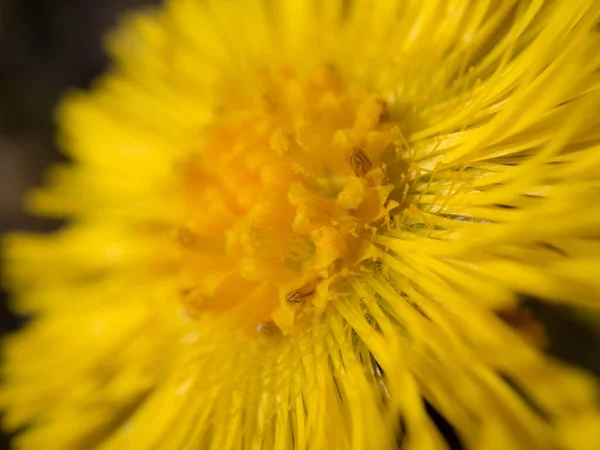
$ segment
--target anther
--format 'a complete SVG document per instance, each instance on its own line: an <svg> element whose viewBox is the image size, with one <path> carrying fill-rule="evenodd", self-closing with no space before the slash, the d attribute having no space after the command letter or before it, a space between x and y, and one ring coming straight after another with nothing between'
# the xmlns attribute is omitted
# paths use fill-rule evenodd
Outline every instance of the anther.
<svg viewBox="0 0 600 450"><path fill-rule="evenodd" d="M348 157L348 161L354 172L357 177L363 177L371 170L372 166L371 162L365 153L363 149L359 148L354 148L350 153Z"/></svg>
<svg viewBox="0 0 600 450"><path fill-rule="evenodd" d="M286 298L286 302L291 305L304 305L309 297L313 295L315 291L313 286L305 286L287 294Z"/></svg>
<svg viewBox="0 0 600 450"><path fill-rule="evenodd" d="M176 239L179 244L183 247L190 248L194 247L197 241L197 235L188 229L186 228L178 228L176 232Z"/></svg>
<svg viewBox="0 0 600 450"><path fill-rule="evenodd" d="M381 106L381 110L379 118L379 123L389 120L390 116L390 114L388 104L384 99L376 99L377 103Z"/></svg>
<svg viewBox="0 0 600 450"><path fill-rule="evenodd" d="M266 321L258 324L256 330L261 334L265 336L272 336L276 335L279 331L279 329L275 323L271 321Z"/></svg>

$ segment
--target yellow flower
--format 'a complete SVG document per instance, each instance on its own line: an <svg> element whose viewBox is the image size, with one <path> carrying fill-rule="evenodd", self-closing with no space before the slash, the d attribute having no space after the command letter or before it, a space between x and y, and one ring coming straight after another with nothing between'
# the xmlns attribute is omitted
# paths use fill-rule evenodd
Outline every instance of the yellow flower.
<svg viewBox="0 0 600 450"><path fill-rule="evenodd" d="M433 409L450 424L465 449L600 449L600 423L594 378L544 355L535 323L520 326L522 295L577 306L599 307L600 274L600 3L596 0L413 0L171 0L162 8L131 15L108 42L116 64L88 93L73 93L59 108L60 144L72 161L51 171L49 186L31 195L28 205L38 214L70 218L69 226L51 235L14 234L5 238L6 282L14 294L14 309L35 316L26 329L5 339L1 400L7 429L22 429L14 444L29 449L406 449L443 449L448 445L426 411Z"/></svg>

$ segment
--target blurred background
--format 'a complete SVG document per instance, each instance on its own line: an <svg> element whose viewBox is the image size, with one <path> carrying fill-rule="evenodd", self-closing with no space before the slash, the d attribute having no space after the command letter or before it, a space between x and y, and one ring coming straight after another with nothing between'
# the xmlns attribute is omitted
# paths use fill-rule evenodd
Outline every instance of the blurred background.
<svg viewBox="0 0 600 450"><path fill-rule="evenodd" d="M120 13L124 10L159 2L156 0L0 0L0 234L10 230L26 230L49 231L58 227L60 223L28 217L21 209L22 195L32 187L42 183L44 170L50 165L63 158L55 147L53 141L54 132L53 109L61 95L71 87L85 88L96 75L103 71L107 63L102 47L102 36L106 30L114 26ZM544 306L533 299L528 299L526 303L536 320L543 324L550 343L548 352L600 374L600 338L591 325L562 308ZM15 331L24 321L12 315L7 307L7 294L0 291L0 334ZM0 434L0 449L7 448L10 436ZM431 412L440 427L446 426L443 419L436 416Z"/></svg>
<svg viewBox="0 0 600 450"><path fill-rule="evenodd" d="M56 229L60 223L28 217L21 208L23 194L32 187L41 184L45 168L63 158L53 144L54 131L53 112L55 104L64 92L72 87L86 87L95 76L104 70L107 62L102 46L102 35L115 25L122 11L158 2L157 0L0 0L0 235L10 230L35 230L44 231ZM0 295L0 333L4 334L20 327L23 321L12 315L7 307L7 293L2 291ZM0 449L8 448L9 436L2 434L0 438Z"/></svg>
<svg viewBox="0 0 600 450"><path fill-rule="evenodd" d="M15 229L38 230L54 229L61 224L28 216L21 209L23 194L32 187L42 183L44 171L48 166L63 158L53 143L54 130L53 111L58 100L71 87L85 88L96 75L103 71L107 63L102 47L102 35L115 24L121 11L156 2L149 0L0 0L0 233ZM4 331L19 325L3 307L0 326ZM4 294L1 305L6 303Z"/></svg>

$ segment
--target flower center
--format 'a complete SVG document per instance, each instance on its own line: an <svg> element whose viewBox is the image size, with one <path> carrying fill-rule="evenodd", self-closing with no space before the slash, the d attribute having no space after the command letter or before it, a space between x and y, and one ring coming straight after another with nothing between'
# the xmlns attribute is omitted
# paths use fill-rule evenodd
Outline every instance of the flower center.
<svg viewBox="0 0 600 450"><path fill-rule="evenodd" d="M193 212L188 223L177 231L177 239L185 250L183 303L192 316L207 313L217 314L237 328L267 332L292 332L325 306L332 283L375 255L372 240L378 227L389 225L389 211L400 204L389 197L395 186L390 182L388 166L395 161L394 150L401 138L399 126L388 119L388 102L359 86L345 85L333 67L322 67L307 77L298 77L284 69L263 74L264 94L255 99L231 102L202 133L197 152L178 168L189 211Z"/></svg>

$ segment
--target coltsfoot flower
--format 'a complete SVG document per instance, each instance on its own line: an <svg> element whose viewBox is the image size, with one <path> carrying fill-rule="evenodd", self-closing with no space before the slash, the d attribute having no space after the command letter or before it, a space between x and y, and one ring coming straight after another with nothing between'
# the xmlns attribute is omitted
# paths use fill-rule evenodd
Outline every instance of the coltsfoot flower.
<svg viewBox="0 0 600 450"><path fill-rule="evenodd" d="M377 0L171 0L162 7L134 14L107 40L116 64L89 91L70 94L58 110L59 142L71 161L51 171L48 186L32 194L27 202L35 213L71 219L68 226L51 235L14 234L5 239L6 282L14 294L15 311L34 316L27 328L5 340L1 400L6 428L18 431L15 447L34 449L444 449L448 445L426 411L434 408L451 426L465 449L600 449L600 423L594 378L544 355L540 327L523 323L520 302L525 295L552 302L598 308L600 297L600 3L596 0L411 1Z"/></svg>

